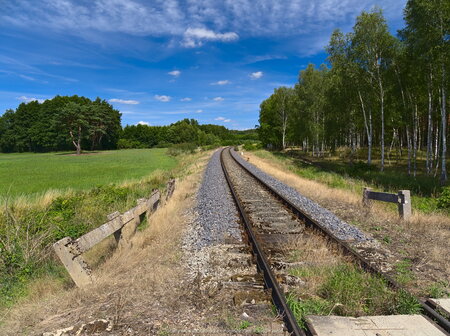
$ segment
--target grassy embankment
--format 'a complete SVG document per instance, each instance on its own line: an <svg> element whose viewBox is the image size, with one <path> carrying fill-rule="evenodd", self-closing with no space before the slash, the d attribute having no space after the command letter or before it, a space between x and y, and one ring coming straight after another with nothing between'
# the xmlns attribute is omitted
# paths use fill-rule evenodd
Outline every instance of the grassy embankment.
<svg viewBox="0 0 450 336"><path fill-rule="evenodd" d="M260 150L253 153L260 157L275 159L287 165L289 169L302 177L323 183L333 188L342 189L360 193L363 187L370 187L378 191L391 192L395 193L403 189L411 190L412 200L415 209L425 213L437 212L447 212L446 208L450 203L445 200L445 189L439 184L439 173L437 177L426 175L424 170L425 164L424 153L419 152L417 159L417 173L415 177L407 175L407 161L406 152L401 156L392 156L386 160L384 172L380 171L379 153L374 149L372 166L366 165L367 155L366 149L358 151L352 156L346 152L339 152L334 155L317 158L297 150L285 152L269 152ZM304 159L312 163L311 165L305 164Z"/></svg>
<svg viewBox="0 0 450 336"><path fill-rule="evenodd" d="M450 262L441 256L448 254L449 224L448 211L445 207L445 191L441 193L440 198L435 197L441 191L437 180L426 176L421 171L415 179L402 172L404 165L390 166L382 173L361 163L350 164L336 157L324 158L305 157L315 165L304 163L298 152L290 153L281 153L258 150L247 154L251 162L263 170L295 188L350 223L359 227L379 240L392 254L390 261L392 265L391 275L403 286L418 296L444 297L450 295L450 284L448 280L450 269ZM417 302L405 292L396 293L386 287L381 279L367 275L356 268L345 264L328 266L316 265L321 258L316 256L311 261L311 266L292 270L292 274L298 276L307 282L312 281L315 285L311 290L300 293L290 293L289 303L302 324L303 316L310 314L330 314L358 316L368 314L413 313L418 311ZM365 185L377 190L395 192L401 189L412 189L414 215L410 221L399 221L395 205L377 202L370 211L361 207L362 189ZM302 255L300 259L304 261L307 256Z"/></svg>
<svg viewBox="0 0 450 336"><path fill-rule="evenodd" d="M79 157L62 153L30 154L0 154L0 252L0 310L13 304L30 293L30 287L32 283L43 279L52 286L71 286L71 281L58 261L54 259L51 248L52 243L66 236L76 238L105 222L107 214L116 211L125 211L134 206L137 198L147 197L153 188L162 188L170 177L179 174L186 158L168 156L165 149L144 149L101 152Z"/></svg>

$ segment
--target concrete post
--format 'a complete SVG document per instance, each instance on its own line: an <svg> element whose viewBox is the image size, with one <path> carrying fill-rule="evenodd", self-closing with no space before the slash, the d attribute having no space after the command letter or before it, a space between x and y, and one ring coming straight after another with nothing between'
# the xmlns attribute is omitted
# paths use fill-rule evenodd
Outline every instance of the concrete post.
<svg viewBox="0 0 450 336"><path fill-rule="evenodd" d="M368 193L372 190L370 188L366 187L364 187L363 190L363 198L362 203L363 201L363 206L370 208L372 206L372 202L369 198L369 197Z"/></svg>
<svg viewBox="0 0 450 336"><path fill-rule="evenodd" d="M77 286L81 288L85 287L93 283L94 280L91 274L91 271L89 267L83 259L81 255L77 255L74 250L70 245L74 242L70 237L66 237L53 244L53 247L57 255L65 267L71 277Z"/></svg>
<svg viewBox="0 0 450 336"><path fill-rule="evenodd" d="M118 245L121 238L122 234L121 229L118 230L113 233L115 240ZM118 211L112 213L107 215L108 222L114 219L115 218L120 216L120 212Z"/></svg>
<svg viewBox="0 0 450 336"><path fill-rule="evenodd" d="M398 207L399 215L402 219L407 220L411 217L412 213L412 206L411 201L410 190L402 190L398 191L399 200Z"/></svg>

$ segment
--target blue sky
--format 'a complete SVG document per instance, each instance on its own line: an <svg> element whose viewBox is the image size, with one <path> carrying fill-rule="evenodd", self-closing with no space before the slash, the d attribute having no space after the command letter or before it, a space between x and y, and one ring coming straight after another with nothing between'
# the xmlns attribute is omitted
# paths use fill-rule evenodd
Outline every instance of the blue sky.
<svg viewBox="0 0 450 336"><path fill-rule="evenodd" d="M269 0L155 0L151 1L135 0L0 0L0 114L9 108L16 108L21 101L49 99L56 95L82 95L93 99L97 96L107 100L122 113L122 125L142 123L164 125L185 118L194 118L203 123L217 123L233 129L251 128L258 122L259 104L272 93L274 88L283 85L293 85L297 80L298 72L310 63L321 64L326 58L324 50L333 29L339 28L346 32L350 31L359 13L378 4L383 10L393 33L402 26L402 10L407 0L295 0L291 1Z"/></svg>

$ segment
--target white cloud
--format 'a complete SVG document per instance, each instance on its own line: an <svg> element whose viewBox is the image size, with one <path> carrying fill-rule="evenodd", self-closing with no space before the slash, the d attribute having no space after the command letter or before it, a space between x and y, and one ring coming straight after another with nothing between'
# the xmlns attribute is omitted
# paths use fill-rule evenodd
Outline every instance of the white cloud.
<svg viewBox="0 0 450 336"><path fill-rule="evenodd" d="M393 22L393 30L402 24L402 11L407 0L324 0L320 1L294 0L287 2L276 0L241 0L237 1L197 0L164 0L152 1L130 0L98 0L88 1L66 0L48 0L39 2L38 7L33 0L6 1L6 6L0 15L5 26L19 26L24 29L32 30L38 28L46 32L53 30L79 36L101 45L113 39L103 34L119 33L137 36L148 36L160 38L173 38L187 47L199 46L205 41L218 41L225 42L237 40L241 35L245 37L297 37L291 47L298 49L299 44L308 49L310 44L298 42L297 38L304 42L304 38L312 35L314 42L318 36L329 36L334 28L339 27L345 30L352 27L355 18L363 10L369 10L375 2L382 8L389 22Z"/></svg>
<svg viewBox="0 0 450 336"><path fill-rule="evenodd" d="M197 111L196 109L196 113L201 113L204 111L202 109L198 109Z"/></svg>
<svg viewBox="0 0 450 336"><path fill-rule="evenodd" d="M263 76L263 72L261 71L256 71L258 72L254 72L250 74L250 78L253 79L258 79L262 77Z"/></svg>
<svg viewBox="0 0 450 336"><path fill-rule="evenodd" d="M231 122L231 119L229 119L222 117L218 117L213 120L227 122Z"/></svg>
<svg viewBox="0 0 450 336"><path fill-rule="evenodd" d="M230 84L232 83L228 80L219 80L219 81L211 83L211 85L225 85Z"/></svg>
<svg viewBox="0 0 450 336"><path fill-rule="evenodd" d="M19 78L20 77L27 80L31 81L35 81L37 80L33 77L21 74L19 74Z"/></svg>
<svg viewBox="0 0 450 336"><path fill-rule="evenodd" d="M134 105L139 104L139 101L135 100L128 100L120 99L112 98L114 99L109 99L109 102L114 103L125 104L130 105Z"/></svg>
<svg viewBox="0 0 450 336"><path fill-rule="evenodd" d="M32 97L20 96L21 97L17 97L17 99L27 103L30 102L35 101L39 101L37 102L42 103L47 99L40 99Z"/></svg>
<svg viewBox="0 0 450 336"><path fill-rule="evenodd" d="M217 97L213 98L213 100L218 102L223 101L224 101L224 98L222 97Z"/></svg>
<svg viewBox="0 0 450 336"><path fill-rule="evenodd" d="M135 125L143 125L150 126L150 123L144 121L140 121Z"/></svg>
<svg viewBox="0 0 450 336"><path fill-rule="evenodd" d="M180 76L181 72L182 71L176 70L168 72L168 74L174 77L176 77Z"/></svg>
<svg viewBox="0 0 450 336"><path fill-rule="evenodd" d="M154 98L159 101L164 102L169 102L171 99L171 97L166 95L155 95Z"/></svg>
<svg viewBox="0 0 450 336"><path fill-rule="evenodd" d="M189 97L185 97L185 98L180 99L180 101L184 101L183 102L187 101L191 101L193 99Z"/></svg>
<svg viewBox="0 0 450 336"><path fill-rule="evenodd" d="M198 47L202 45L204 41L214 41L229 42L237 40L239 38L238 34L234 32L218 33L208 29L204 28L193 28L189 27L184 33L184 38L181 44L185 47Z"/></svg>

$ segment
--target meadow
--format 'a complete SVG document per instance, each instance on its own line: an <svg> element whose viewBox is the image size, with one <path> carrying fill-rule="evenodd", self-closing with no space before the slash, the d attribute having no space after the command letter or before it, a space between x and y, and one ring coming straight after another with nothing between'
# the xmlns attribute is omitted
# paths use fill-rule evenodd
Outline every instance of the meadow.
<svg viewBox="0 0 450 336"><path fill-rule="evenodd" d="M38 153L0 154L0 325L3 310L34 291L29 288L33 282L43 279L48 283L59 283L63 286L71 286L71 282L60 263L52 253L51 245L65 236L76 238L104 223L108 214L115 211L123 212L135 206L137 199L147 197L154 188L163 189L169 179L175 176L179 177L186 173L185 166L195 160L196 155L179 155L175 157L168 154L166 149L130 149L132 150L105 151L76 156L69 153Z"/></svg>
<svg viewBox="0 0 450 336"><path fill-rule="evenodd" d="M0 196L9 196L13 198L19 195L41 194L48 190L64 190L68 189L79 190L84 190L105 184L122 182L126 180L134 180L149 174L156 169L168 170L176 166L177 161L174 157L166 155L167 149L161 148L154 149L137 149L93 152L78 156L67 153L24 153L0 154Z"/></svg>

